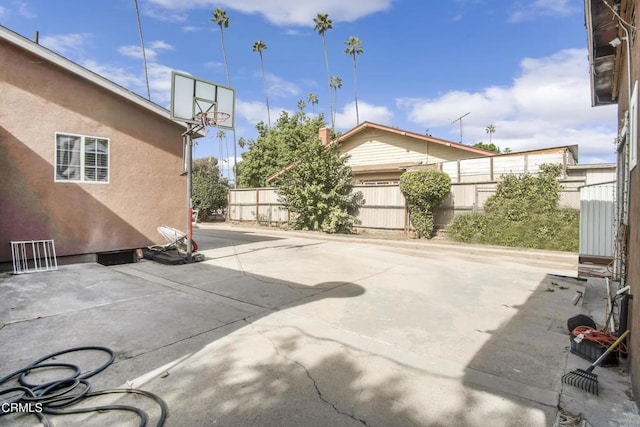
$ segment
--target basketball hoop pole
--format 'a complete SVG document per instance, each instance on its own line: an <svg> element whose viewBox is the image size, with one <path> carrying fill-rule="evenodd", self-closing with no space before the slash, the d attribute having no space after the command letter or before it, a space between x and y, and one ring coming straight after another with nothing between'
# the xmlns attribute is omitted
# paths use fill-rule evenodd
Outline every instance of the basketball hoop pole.
<svg viewBox="0 0 640 427"><path fill-rule="evenodd" d="M192 196L192 158L193 142L192 135L195 125L189 123L187 133L186 131L187 157L187 199L188 221L188 228L187 226L188 233L186 245L187 249L187 262L192 262L192 253L193 249L192 244L193 234L192 215L193 211Z"/></svg>

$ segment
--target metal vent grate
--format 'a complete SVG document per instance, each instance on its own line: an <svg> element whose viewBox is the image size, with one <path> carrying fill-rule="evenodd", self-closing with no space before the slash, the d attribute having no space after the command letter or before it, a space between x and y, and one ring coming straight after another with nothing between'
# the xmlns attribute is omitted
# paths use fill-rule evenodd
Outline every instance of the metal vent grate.
<svg viewBox="0 0 640 427"><path fill-rule="evenodd" d="M54 240L33 240L31 241L11 241L12 256L13 264L13 274L19 274L56 270L57 270L57 263Z"/></svg>

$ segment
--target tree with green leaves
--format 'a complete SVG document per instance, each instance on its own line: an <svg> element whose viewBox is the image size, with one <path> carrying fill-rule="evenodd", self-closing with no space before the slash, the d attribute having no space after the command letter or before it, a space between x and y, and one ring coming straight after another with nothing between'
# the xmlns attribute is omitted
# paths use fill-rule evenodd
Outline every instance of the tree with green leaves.
<svg viewBox="0 0 640 427"><path fill-rule="evenodd" d="M344 51L345 54L352 56L353 60L354 82L355 105L356 113L356 119L358 126L360 122L359 117L358 101L357 90L357 84L356 61L356 56L363 53L363 49L361 41L358 37L354 36L350 36L348 40L345 43L346 47Z"/></svg>
<svg viewBox="0 0 640 427"><path fill-rule="evenodd" d="M300 111L291 115L283 111L272 127L268 129L262 122L257 124L258 136L255 140L248 140L247 145L248 149L242 155L242 165L238 179L241 187L265 187L273 184L266 181L269 176L280 171L298 159L305 143L318 136L319 129L326 126L323 115L310 117Z"/></svg>
<svg viewBox="0 0 640 427"><path fill-rule="evenodd" d="M211 21L216 23L220 29L221 47L222 45L223 58L225 66L227 82L227 85L230 85L230 81L228 65L225 46L224 39L224 33L223 29L229 27L229 19L226 13L226 11L220 8L216 8L211 19Z"/></svg>
<svg viewBox="0 0 640 427"><path fill-rule="evenodd" d="M206 218L214 213L222 212L227 206L229 185L227 180L221 177L218 159L211 156L207 158L196 159L193 163L192 193L193 207L198 210L198 214L200 218Z"/></svg>
<svg viewBox="0 0 640 427"><path fill-rule="evenodd" d="M351 168L347 164L348 159L340 154L335 146L324 147L316 134L311 140L303 142L297 161L287 170L277 178L279 200L291 213L290 225L295 229L321 231L328 233L349 233L353 231L359 206L363 203L363 197L361 192L353 192Z"/></svg>
<svg viewBox="0 0 640 427"><path fill-rule="evenodd" d="M412 224L419 236L429 238L432 236L434 225L434 212L450 192L451 180L448 174L437 169L420 169L418 170L404 172L400 177L400 189L406 200L409 207L409 211Z"/></svg>
<svg viewBox="0 0 640 427"><path fill-rule="evenodd" d="M500 148L494 144L492 143L488 144L481 142L479 142L475 144L474 143L473 147L481 149L488 151L491 151L495 153L500 154L501 152Z"/></svg>
<svg viewBox="0 0 640 427"><path fill-rule="evenodd" d="M221 129L217 131L216 136L216 137L219 141L219 161L224 161L223 158L224 154L223 145L223 140L226 140L226 133L225 131ZM221 177L222 175L222 169L220 169Z"/></svg>
<svg viewBox="0 0 640 427"><path fill-rule="evenodd" d="M303 112L306 106L306 104L304 100L299 100L297 103L297 107L300 112Z"/></svg>
<svg viewBox="0 0 640 427"><path fill-rule="evenodd" d="M307 102L311 104L312 106L312 114L315 114L315 105L318 104L318 98L317 94L313 93L309 93L307 97Z"/></svg>
<svg viewBox="0 0 640 427"><path fill-rule="evenodd" d="M331 109L332 113L332 130L335 126L335 119L337 107L337 90L342 88L342 79L337 76L332 76L329 81L329 85L333 94L332 99L333 108Z"/></svg>
<svg viewBox="0 0 640 427"><path fill-rule="evenodd" d="M328 14L320 14L319 12L314 20L315 25L314 30L315 32L316 30L321 37L322 41L325 60L326 65L329 100L331 100L330 72L328 54L326 44L325 33L329 30L333 28L332 21L328 16ZM333 119L333 114L332 107L330 101L330 114ZM332 128L334 128L334 124L332 121Z"/></svg>
<svg viewBox="0 0 640 427"><path fill-rule="evenodd" d="M262 73L263 85L265 95L268 121L267 126L271 125L270 113L268 93L268 89L266 81L263 58L263 51L267 49L267 46L265 42L261 40L257 40L253 45L253 52L258 52L260 56L260 61Z"/></svg>
<svg viewBox="0 0 640 427"><path fill-rule="evenodd" d="M494 125L493 124L489 124L486 128L486 133L489 134L490 140L490 145L492 142L492 136L496 131L496 129Z"/></svg>

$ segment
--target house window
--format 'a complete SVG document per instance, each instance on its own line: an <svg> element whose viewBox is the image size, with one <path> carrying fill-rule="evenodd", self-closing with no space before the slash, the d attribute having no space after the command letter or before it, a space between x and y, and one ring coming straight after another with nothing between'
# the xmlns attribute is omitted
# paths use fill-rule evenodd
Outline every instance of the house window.
<svg viewBox="0 0 640 427"><path fill-rule="evenodd" d="M56 133L55 181L68 182L103 182L105 183L109 181L109 140L104 138L65 134Z"/></svg>

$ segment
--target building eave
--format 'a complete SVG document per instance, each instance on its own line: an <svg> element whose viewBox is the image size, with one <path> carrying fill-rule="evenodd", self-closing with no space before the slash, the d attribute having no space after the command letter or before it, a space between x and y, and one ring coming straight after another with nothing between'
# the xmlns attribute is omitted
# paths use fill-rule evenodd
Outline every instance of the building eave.
<svg viewBox="0 0 640 427"><path fill-rule="evenodd" d="M617 49L609 43L618 36L617 20L607 5L601 0L584 0L585 12L585 24L587 31L587 39L590 81L592 100L592 106L608 105L617 103L617 86L615 80L618 56ZM620 4L619 0L613 3Z"/></svg>

